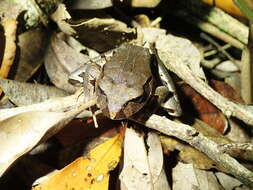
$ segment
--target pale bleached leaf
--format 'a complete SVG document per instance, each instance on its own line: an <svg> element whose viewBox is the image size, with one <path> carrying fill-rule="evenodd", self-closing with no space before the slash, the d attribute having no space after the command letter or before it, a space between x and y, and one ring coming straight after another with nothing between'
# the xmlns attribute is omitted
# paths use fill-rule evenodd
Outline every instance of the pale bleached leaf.
<svg viewBox="0 0 253 190"><path fill-rule="evenodd" d="M140 30L143 34L143 41L145 42L152 43L150 44L155 43L159 36L164 36L162 35L166 36L166 30L158 28L150 27L143 27L145 28L140 28Z"/></svg>
<svg viewBox="0 0 253 190"><path fill-rule="evenodd" d="M9 118L5 120L0 122L0 136L1 140L0 149L1 149L0 156L0 175L2 175L7 168L17 159L21 156L26 153L34 147L42 138L49 129L55 126L62 120L64 120L65 115L64 113L46 112L25 112L27 113L22 113L15 116Z"/></svg>
<svg viewBox="0 0 253 190"><path fill-rule="evenodd" d="M59 34L54 34L51 39L47 54L46 53L45 62L45 67L50 79L54 85L71 93L75 92L76 91L76 87L72 85L68 82L69 76L69 74L80 67L86 62L90 59L86 56L83 54L79 52L73 47L72 47L66 42L68 38L67 36L62 33L57 33ZM76 39L71 39L74 40Z"/></svg>
<svg viewBox="0 0 253 190"><path fill-rule="evenodd" d="M215 69L225 72L234 72L239 71L239 69L232 61L228 60L226 61L224 61L216 66Z"/></svg>
<svg viewBox="0 0 253 190"><path fill-rule="evenodd" d="M75 107L65 112L41 111L29 111L12 116L0 122L0 137L1 141L0 148L0 176L4 173L9 166L17 159L29 151L35 146L39 143L42 142L56 133L77 115L85 109L95 104L95 100L94 100Z"/></svg>
<svg viewBox="0 0 253 190"><path fill-rule="evenodd" d="M23 106L41 102L46 100L50 98L58 97L62 97L68 95L68 93L62 90L52 86L47 86L45 85L28 83L20 82L12 80L4 79L0 79L0 85L4 92L13 103L18 106Z"/></svg>
<svg viewBox="0 0 253 190"><path fill-rule="evenodd" d="M156 190L162 189L166 189L166 190L170 189L166 176L163 165L163 153L161 144L159 136L155 133L151 132L147 134L149 135L148 136L147 143L149 147L148 158L150 170L152 178L152 182L154 183L154 189Z"/></svg>
<svg viewBox="0 0 253 190"><path fill-rule="evenodd" d="M61 31L69 35L71 35L75 34L75 32L73 28L69 25L70 24L65 21L72 18L71 17L67 10L66 11L66 7L65 4L59 4L57 9L51 16L52 20L56 22Z"/></svg>
<svg viewBox="0 0 253 190"><path fill-rule="evenodd" d="M176 60L177 58L179 63L180 62L187 65L192 71L195 75L205 80L205 76L203 70L200 66L201 55L200 54L198 50L189 40L171 35L161 35L156 42L156 48L159 50L166 52L168 56L171 54L173 55L173 60L176 56Z"/></svg>
<svg viewBox="0 0 253 190"><path fill-rule="evenodd" d="M133 0L131 1L127 1L125 2L130 3L131 6L134 7L140 7L153 8L157 6L161 1L162 0Z"/></svg>
<svg viewBox="0 0 253 190"><path fill-rule="evenodd" d="M131 190L138 189L142 190L161 189L170 189L166 177L163 167L163 159L162 150L159 138L156 134L149 134L147 142L149 146L148 153L145 147L144 136L140 134L138 134L135 130L126 128L124 147L124 165L122 171L120 175L121 185L121 190Z"/></svg>
<svg viewBox="0 0 253 190"><path fill-rule="evenodd" d="M195 173L199 184L200 190L221 190L222 188L217 180L217 179L213 172L212 171L202 170L195 168L194 169Z"/></svg>
<svg viewBox="0 0 253 190"><path fill-rule="evenodd" d="M87 10L87 9L89 10L98 9L102 9L110 7L113 5L112 0L102 0L104 1L98 0L75 0L73 3L72 8L76 9Z"/></svg>
<svg viewBox="0 0 253 190"><path fill-rule="evenodd" d="M196 174L195 175L194 169L192 164L184 164L180 162L172 169L173 190L192 190L199 189L199 185Z"/></svg>
<svg viewBox="0 0 253 190"><path fill-rule="evenodd" d="M221 172L218 172L214 174L217 176L217 177L220 183L223 187L225 190L238 189L240 190L240 186L244 185L241 183L243 182L241 182L235 178L233 178L233 177ZM244 187L246 188L242 188L245 190L250 190L250 188Z"/></svg>

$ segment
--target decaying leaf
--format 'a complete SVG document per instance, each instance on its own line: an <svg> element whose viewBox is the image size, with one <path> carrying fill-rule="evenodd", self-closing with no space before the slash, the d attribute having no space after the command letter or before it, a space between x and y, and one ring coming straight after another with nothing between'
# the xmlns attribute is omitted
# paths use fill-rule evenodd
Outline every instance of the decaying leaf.
<svg viewBox="0 0 253 190"><path fill-rule="evenodd" d="M20 49L20 54L14 79L20 81L26 81L31 78L32 75L39 69L43 62L43 60L49 40L48 36L49 34L46 30L40 29L39 29L30 30L19 35L18 38L18 45Z"/></svg>
<svg viewBox="0 0 253 190"><path fill-rule="evenodd" d="M216 129L221 133L223 134L226 131L228 123L227 125L227 122L226 117L212 104L206 99L204 98L199 94L192 88L188 85L184 83L182 83L181 82L180 87L186 97L186 99L189 99L192 103L192 105L197 113L200 119L205 122L212 127ZM189 105L187 104L186 104L187 106Z"/></svg>
<svg viewBox="0 0 253 190"><path fill-rule="evenodd" d="M180 151L178 156L181 161L185 163L189 163L193 165L196 168L208 170L209 169L216 168L218 169L214 161L213 161L204 154L193 148L191 146L184 143L174 138L170 137L161 136L161 142L163 146L165 152L169 152L175 150L175 149Z"/></svg>
<svg viewBox="0 0 253 190"><path fill-rule="evenodd" d="M178 163L176 167L172 169L174 170L172 172L173 186L173 190L179 190L183 189L186 190L199 189L199 186L198 181L195 175L193 166L190 164L188 164Z"/></svg>
<svg viewBox="0 0 253 190"><path fill-rule="evenodd" d="M37 103L42 102L50 98L67 96L69 94L68 93L62 90L52 86L49 86L37 84L19 82L12 80L4 79L0 79L0 85L4 92L14 104L18 106L22 106L29 105Z"/></svg>
<svg viewBox="0 0 253 190"><path fill-rule="evenodd" d="M78 37L78 41L79 41L86 46L99 52L105 52L109 50L113 49L118 46L122 43L136 38L136 30L132 28L128 28L126 24L120 21L116 20L112 18L103 18L105 19L98 18L94 18L84 21L76 21L70 24L76 30L76 34Z"/></svg>
<svg viewBox="0 0 253 190"><path fill-rule="evenodd" d="M45 180L37 186L32 189L34 190L53 190L74 189L107 190L109 183L109 172L114 169L117 165L119 161L121 153L121 146L123 138L122 134L119 134L96 147L88 153L87 159L82 157L77 159L73 162L61 170L53 173Z"/></svg>
<svg viewBox="0 0 253 190"><path fill-rule="evenodd" d="M244 104L244 102L240 96L240 95L239 91L234 90L231 86L221 81L215 80L210 80L210 84L213 89L218 92L223 96L229 99L230 100L231 100L238 103Z"/></svg>
<svg viewBox="0 0 253 190"><path fill-rule="evenodd" d="M203 171L196 169L190 164L183 164L180 161L172 171L173 186L173 190L191 190L195 189L206 190L219 190L222 188L219 184L216 178L212 172Z"/></svg>
<svg viewBox="0 0 253 190"><path fill-rule="evenodd" d="M68 82L68 80L69 74L78 68L83 64L89 60L88 57L83 54L79 52L73 47L71 47L68 43L68 38L72 38L67 36L62 33L57 33L59 34L54 34L51 39L50 45L45 58L45 66L48 74L52 82L53 83L59 88L66 90L68 92L72 92L76 91L76 87L75 87Z"/></svg>
<svg viewBox="0 0 253 190"><path fill-rule="evenodd" d="M245 187L241 182L231 176L228 175L224 173L218 172L215 173L215 174L220 183L223 187L226 190L236 189L237 190L250 190L250 188L249 187Z"/></svg>
<svg viewBox="0 0 253 190"><path fill-rule="evenodd" d="M202 170L194 168L195 173L201 190L203 189L203 190L207 189L205 190L217 190L215 189L219 190L222 189L222 188L213 171L210 171Z"/></svg>
<svg viewBox="0 0 253 190"><path fill-rule="evenodd" d="M160 189L170 189L165 175L162 150L159 138L157 134L149 132L148 136L147 143L150 149L146 150L143 135L139 134L133 129L127 128L126 130L124 146L124 165L122 171L120 175L121 185L121 190L133 190L138 189L142 190L155 189L159 190Z"/></svg>
<svg viewBox="0 0 253 190"><path fill-rule="evenodd" d="M238 73L232 73L231 75L225 78L225 82L230 86L236 91L240 92L241 90L241 83L240 74Z"/></svg>
<svg viewBox="0 0 253 190"><path fill-rule="evenodd" d="M2 175L9 166L17 159L24 154L31 150L34 146L50 137L56 133L62 128L70 121L84 110L96 103L96 100L94 99L88 102L78 102L75 96L80 96L80 92L76 94L68 97L58 98L58 100L49 100L45 102L28 106L21 107L1 110L0 132L0 136L2 140L0 147L1 150L0 155L0 175ZM58 111L54 111L54 109L58 109ZM64 108L64 106L68 106Z"/></svg>

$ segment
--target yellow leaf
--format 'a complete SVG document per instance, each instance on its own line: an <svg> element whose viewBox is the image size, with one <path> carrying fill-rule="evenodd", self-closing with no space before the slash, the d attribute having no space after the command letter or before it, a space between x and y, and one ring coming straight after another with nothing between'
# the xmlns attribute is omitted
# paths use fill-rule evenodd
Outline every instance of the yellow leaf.
<svg viewBox="0 0 253 190"><path fill-rule="evenodd" d="M59 171L53 174L46 180L42 183L37 186L32 189L34 190L70 190L74 189L83 190L107 190L109 181L109 172L114 169L117 165L119 161L121 153L121 146L123 139L123 135L119 134L100 145L91 150L86 158L81 157L77 159L73 162Z"/></svg>
<svg viewBox="0 0 253 190"><path fill-rule="evenodd" d="M239 16L244 17L244 16L236 5L234 4L233 0L202 0L202 1L211 5L214 5L218 7L231 14Z"/></svg>

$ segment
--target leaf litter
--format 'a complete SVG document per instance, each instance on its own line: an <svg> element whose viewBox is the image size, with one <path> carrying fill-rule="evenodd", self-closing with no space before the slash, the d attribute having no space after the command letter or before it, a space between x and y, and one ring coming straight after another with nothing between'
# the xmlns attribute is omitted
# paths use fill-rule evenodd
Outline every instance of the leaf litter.
<svg viewBox="0 0 253 190"><path fill-rule="evenodd" d="M76 1L74 5L60 3L56 1L39 2L31 1L17 2L1 1L1 24L6 35L1 35L4 46L1 53L2 61L0 75L11 80L1 79L0 85L4 93L1 103L11 102L16 108L0 109L0 135L2 140L1 147L0 173L5 180L0 183L1 190L11 186L11 189L31 189L37 169L32 169L29 175L18 167L22 162L21 156L29 160L34 156L43 167L56 170L35 181L33 189L116 189L117 184L123 189L208 189L249 189L253 186L252 161L252 107L243 102L251 103L251 92L245 88L251 85L247 68L241 66L249 63L241 62L241 52L242 44L247 45L248 31L247 26L218 8L213 8L194 0L187 2L166 2L157 0L149 1L134 1L130 3L125 1L105 1ZM173 86L173 92L169 91L164 93L163 101L168 97L177 95L176 102L181 104L174 107L167 107L167 112L159 108L156 116L152 109L145 108L127 121L118 133L119 121L105 122L99 111L95 109L96 96L90 97L89 102L84 102L83 88L79 89L68 82L68 75L90 60L96 60L98 55L117 48L123 43L133 43L145 47L150 46L150 50L169 72L170 78L168 87ZM61 129L69 126L75 131L74 121L78 121L87 132L79 134L78 139L68 148L66 138L60 139L56 134L61 130L62 135L69 136L68 132ZM59 163L56 158L61 151L74 150L75 144L81 146L80 152L74 154L66 153L69 162L59 168ZM84 139L94 144L89 153L84 153ZM56 145L55 138L62 143L54 155L48 147ZM137 121L158 132L139 126L131 127ZM96 115L99 128L92 127L94 115ZM183 116L173 114L179 105ZM42 152L38 147L49 144ZM17 25L17 16L24 20ZM10 182L18 179L19 183L15 185ZM198 31L190 25L200 28L203 31ZM8 6L13 6L12 11L8 11ZM96 135L92 135L92 130L97 131ZM195 23L196 18L202 22ZM120 155L123 147L124 155ZM224 22L229 24L224 27ZM114 131L111 135L110 128ZM26 14L20 14L25 10ZM29 167L29 161L25 164ZM30 84L24 82L35 82ZM83 156L78 158L78 154Z"/></svg>

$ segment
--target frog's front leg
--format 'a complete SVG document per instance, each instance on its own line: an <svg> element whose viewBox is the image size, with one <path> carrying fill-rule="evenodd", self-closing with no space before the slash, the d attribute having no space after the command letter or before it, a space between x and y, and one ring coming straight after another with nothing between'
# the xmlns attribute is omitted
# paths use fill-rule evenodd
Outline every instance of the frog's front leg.
<svg viewBox="0 0 253 190"><path fill-rule="evenodd" d="M92 62L89 62L79 68L75 71L69 76L69 82L74 85L79 86L83 85L84 101L84 102L88 101L95 96L95 83L99 76L101 71L100 67L96 64ZM92 113L92 115L95 127L98 127L97 120L94 113L93 109L90 107L89 109Z"/></svg>

